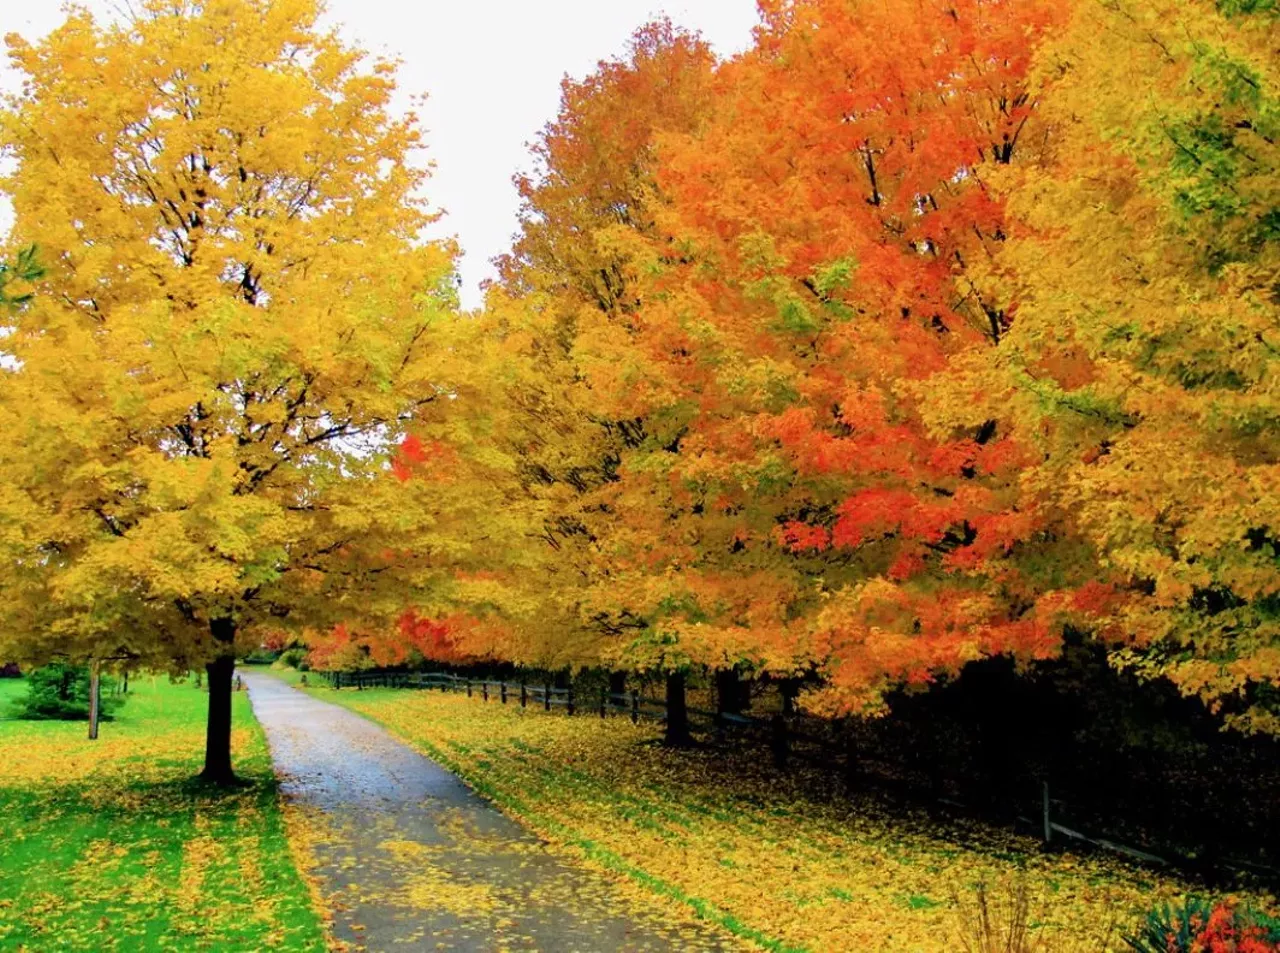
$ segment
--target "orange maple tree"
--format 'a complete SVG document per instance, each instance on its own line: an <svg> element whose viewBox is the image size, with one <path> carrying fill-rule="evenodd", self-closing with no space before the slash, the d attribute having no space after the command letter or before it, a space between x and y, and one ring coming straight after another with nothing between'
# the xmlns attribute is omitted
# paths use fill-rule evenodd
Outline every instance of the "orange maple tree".
<svg viewBox="0 0 1280 953"><path fill-rule="evenodd" d="M627 458L607 500L621 527L612 537L613 572L598 599L646 621L631 654L641 664L655 652L717 667L741 663L780 674L817 668L826 677L828 707L842 710L874 702L886 685L923 678L989 652L1052 653L1056 647L1051 600L1038 603L1011 553L1043 527L1020 505L1013 479L1028 456L993 421L941 440L925 424L917 388L961 352L992 349L1011 325L1007 308L970 280L970 262L992 254L1003 238L1003 205L985 185L986 170L1014 161L1033 105L1026 81L1031 49L1054 20L1056 3L855 3L766 3L755 49L718 70L715 117L695 133L665 135L660 147L658 233L631 242L632 279L644 285L643 304L629 320L600 329L583 345L590 387L618 416L644 421L644 440Z"/></svg>

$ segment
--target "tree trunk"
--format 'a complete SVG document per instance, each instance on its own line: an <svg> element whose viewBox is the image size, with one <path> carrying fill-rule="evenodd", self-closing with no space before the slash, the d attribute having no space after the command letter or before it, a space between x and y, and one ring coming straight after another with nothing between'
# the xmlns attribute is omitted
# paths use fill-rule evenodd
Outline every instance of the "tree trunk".
<svg viewBox="0 0 1280 953"><path fill-rule="evenodd" d="M715 681L718 711L724 713L741 714L745 707L744 686L735 669L718 669L715 673Z"/></svg>
<svg viewBox="0 0 1280 953"><path fill-rule="evenodd" d="M780 681L779 686L783 715L788 716L795 714L795 700L799 692L800 684L798 679L787 678Z"/></svg>
<svg viewBox="0 0 1280 953"><path fill-rule="evenodd" d="M845 758L843 768L843 776L846 787L851 792L858 789L861 773L861 767L858 746L858 739L854 729L854 720L850 717L843 720L841 730L845 751Z"/></svg>
<svg viewBox="0 0 1280 953"><path fill-rule="evenodd" d="M693 741L690 730L686 694L686 675L682 672L675 672L667 674L666 685L666 701L667 712L665 736L665 744L672 747L687 747L692 745Z"/></svg>
<svg viewBox="0 0 1280 953"><path fill-rule="evenodd" d="M211 633L221 653L206 666L209 695L205 760L201 779L218 785L233 785L238 781L232 769L230 748L231 736L232 680L235 664L234 650L235 622L226 618L210 621Z"/></svg>
<svg viewBox="0 0 1280 953"><path fill-rule="evenodd" d="M89 717L88 740L97 740L99 732L100 702L100 674L98 662L91 662L90 667L89 702Z"/></svg>
<svg viewBox="0 0 1280 953"><path fill-rule="evenodd" d="M623 671L610 671L608 674L608 690L610 694L621 695L626 693L627 672Z"/></svg>
<svg viewBox="0 0 1280 953"><path fill-rule="evenodd" d="M129 690L129 672L127 668L123 673L123 684L121 692L123 694L127 694Z"/></svg>

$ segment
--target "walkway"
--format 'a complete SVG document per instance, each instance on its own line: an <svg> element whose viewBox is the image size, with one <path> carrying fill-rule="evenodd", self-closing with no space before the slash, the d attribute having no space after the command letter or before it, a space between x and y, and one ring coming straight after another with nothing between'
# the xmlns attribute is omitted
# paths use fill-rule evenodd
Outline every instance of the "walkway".
<svg viewBox="0 0 1280 953"><path fill-rule="evenodd" d="M616 951L718 950L732 947L714 935L678 931L638 915L628 915L606 879L551 854L545 844L472 792L460 780L369 721L344 708L323 701L262 673L243 673L255 714L264 727L284 790L320 831L316 850L323 893L335 915L334 934L357 951L444 950L471 953L536 950L560 953L612 953Z"/></svg>

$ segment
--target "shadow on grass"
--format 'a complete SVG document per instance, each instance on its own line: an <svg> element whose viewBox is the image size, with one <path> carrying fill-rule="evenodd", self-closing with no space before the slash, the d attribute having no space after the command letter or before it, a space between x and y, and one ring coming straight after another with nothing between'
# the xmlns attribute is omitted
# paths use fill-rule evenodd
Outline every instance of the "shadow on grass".
<svg viewBox="0 0 1280 953"><path fill-rule="evenodd" d="M251 771L240 788L212 785L191 775L188 767L168 778L98 777L88 782L0 787L0 949L249 949L280 945L281 936L294 936L288 949L324 949L305 886L293 866L278 805L278 782L270 775Z"/></svg>

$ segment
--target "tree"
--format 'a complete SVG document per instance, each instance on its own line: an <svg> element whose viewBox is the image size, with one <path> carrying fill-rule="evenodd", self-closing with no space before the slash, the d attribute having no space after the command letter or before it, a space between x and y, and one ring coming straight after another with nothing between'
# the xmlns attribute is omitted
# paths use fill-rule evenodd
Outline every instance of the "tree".
<svg viewBox="0 0 1280 953"><path fill-rule="evenodd" d="M989 416L1035 451L1022 481L1022 506L1070 530L1096 577L1072 597L1086 619L1112 640L1115 662L1167 678L1246 728L1280 730L1280 346L1280 75L1277 71L1275 4L1120 0L1076 5L1067 27L1040 51L1033 79L1042 96L1028 138L1042 144L1032 160L991 181L1009 208L1009 240L980 277L985 293L1011 301L1017 316L993 357L956 363L940 382L930 413L939 430L971 426ZM1144 76L1143 95L1132 95L1133 76Z"/></svg>
<svg viewBox="0 0 1280 953"><path fill-rule="evenodd" d="M389 115L395 71L317 29L318 2L298 0L174 4L145 0L135 16L104 26L79 9L37 46L10 36L10 58L26 82L0 115L0 137L14 170L0 184L15 204L14 241L46 249L46 273L2 344L13 368L0 375L0 571L6 592L0 654L25 660L128 658L131 666L179 671L205 665L210 696L204 779L230 783L231 680L237 646L259 641L264 630L394 621L430 573L434 526L429 488L407 488L389 475L394 448L413 421L441 410L448 387L436 358L436 329L453 310L452 247L417 240L430 215L418 193L426 174L411 163L420 140L415 118Z"/></svg>
<svg viewBox="0 0 1280 953"><path fill-rule="evenodd" d="M520 232L511 254L500 262L501 281L491 288L473 336L457 346L479 379L468 398L455 400L450 420L414 430L422 448L447 447L452 454L451 485L478 513L465 532L501 542L489 548L489 560L458 567L450 603L428 614L453 618L447 653L494 658L553 669L610 664L610 644L632 624L593 611L585 592L610 567L599 561L600 539L614 531L606 499L624 449L642 430L641 422L613 417L584 384L577 353L581 340L625 326L637 309L637 286L629 277L627 236L649 234L660 197L653 192L654 144L661 130L688 131L701 122L709 105L713 55L701 40L660 21L637 31L624 57L604 62L582 82L564 81L559 115L543 130L534 149L538 168L516 181L523 197ZM430 462L407 461L405 473L440 485L440 475L424 473Z"/></svg>
<svg viewBox="0 0 1280 953"><path fill-rule="evenodd" d="M13 717L36 720L92 720L95 695L98 689L87 667L73 665L63 662L55 662L32 671L27 677L27 692L14 706ZM119 694L97 698L102 720L109 720L125 700Z"/></svg>
<svg viewBox="0 0 1280 953"><path fill-rule="evenodd" d="M1010 651L1033 657L1055 652L1054 613L1026 599L1038 553L1027 546L1023 563L998 559L1045 528L1017 508L1016 480L1025 450L983 420L962 432L932 433L919 387L963 353L990 354L1009 326L1009 313L973 283L974 267L1002 242L1003 208L985 186L986 175L1020 158L1022 132L1035 104L1026 79L1031 53L1059 14L1060 3L808 1L764 4L755 48L717 70L716 107L700 128L658 136L655 227L628 243L628 278L640 287L634 317L582 337L577 357L594 402L615 418L643 421L640 437L623 453L618 479L601 491L616 527L604 541L610 572L592 592L599 612L642 621L624 652L634 666L669 658L720 669L741 666L786 678L820 674L827 690L811 700L837 712L876 705L885 689L959 667L982 654Z"/></svg>
<svg viewBox="0 0 1280 953"><path fill-rule="evenodd" d="M514 178L521 198L520 227L511 252L498 260L502 286L512 295L538 290L559 295L561 307L585 305L606 314L635 309L636 288L626 280L626 251L609 238L617 232L651 234L660 197L654 194L658 136L667 132L688 133L701 126L712 106L714 56L706 42L662 19L644 25L633 34L625 57L599 62L596 71L581 81L563 80L558 117L546 125L531 148L537 169Z"/></svg>

